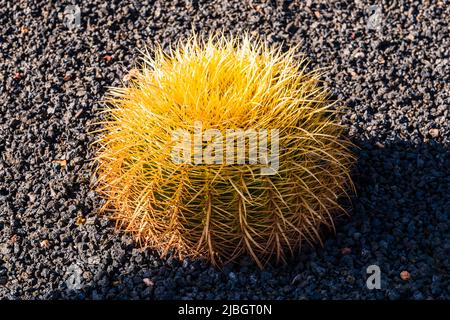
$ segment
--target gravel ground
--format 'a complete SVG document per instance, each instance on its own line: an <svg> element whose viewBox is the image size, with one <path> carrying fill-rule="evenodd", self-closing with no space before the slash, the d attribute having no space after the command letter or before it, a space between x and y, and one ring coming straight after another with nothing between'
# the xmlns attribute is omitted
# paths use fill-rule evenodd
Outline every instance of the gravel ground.
<svg viewBox="0 0 450 320"><path fill-rule="evenodd" d="M449 222L450 201L449 54L450 50L448 24L450 7L447 1L389 1L377 2L382 11L377 21L367 1L285 1L165 1L91 1L80 4L81 25L70 31L64 24L64 10L69 3L0 0L0 298L9 299L279 299L450 299ZM180 261L172 258L160 259L154 251L136 248L128 235L114 231L112 223L94 213L101 202L89 187L92 136L87 135L88 126L98 120L97 111L107 86L118 85L144 45L159 42L166 46L172 41L187 36L192 29L202 32L219 30L238 34L245 30L262 36L270 41L290 46L298 44L316 67L328 66L330 70L326 79L334 93L348 107L343 117L349 136L361 148L357 150L359 158L353 174L358 194L352 201L351 217L338 218L336 234L324 232L324 247L307 248L287 265L259 270L245 258L218 271L204 261ZM368 290L366 286L366 267L377 264L381 271L381 290ZM401 279L401 271L409 272L410 280Z"/></svg>

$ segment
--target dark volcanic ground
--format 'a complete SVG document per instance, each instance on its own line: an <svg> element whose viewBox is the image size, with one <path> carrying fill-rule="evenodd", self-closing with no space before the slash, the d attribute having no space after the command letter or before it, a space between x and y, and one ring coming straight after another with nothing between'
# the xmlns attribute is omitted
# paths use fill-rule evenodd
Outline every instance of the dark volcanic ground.
<svg viewBox="0 0 450 320"><path fill-rule="evenodd" d="M449 105L449 24L450 6L448 1L377 1L382 14L370 12L371 3L364 1L323 1L322 5L311 1L163 1L90 1L79 5L81 25L70 30L66 27L63 13L67 5L35 1L0 1L0 299L98 299L103 298L142 299L246 299L448 299L450 290L449 271L450 152ZM118 85L144 45L159 42L165 45L189 34L192 29L201 32L221 31L238 34L245 30L262 36L274 43L284 42L288 46L299 44L315 67L330 66L327 82L334 92L348 108L342 116L350 137L361 148L357 151L359 159L353 174L358 193L353 202L351 217L338 218L336 234L324 233L324 247L306 249L286 266L259 270L245 259L220 271L201 261L180 261L170 258L162 260L152 251L136 248L128 236L114 231L112 223L95 215L100 201L89 187L92 136L88 135L89 125L98 120L97 112L107 86ZM366 286L366 267L374 263L381 268L381 290L368 290ZM410 280L401 280L401 271L409 271Z"/></svg>

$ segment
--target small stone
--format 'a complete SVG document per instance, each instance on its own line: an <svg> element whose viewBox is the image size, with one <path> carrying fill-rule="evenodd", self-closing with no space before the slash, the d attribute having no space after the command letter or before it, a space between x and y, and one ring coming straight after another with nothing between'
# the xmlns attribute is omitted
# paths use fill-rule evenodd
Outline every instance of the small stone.
<svg viewBox="0 0 450 320"><path fill-rule="evenodd" d="M25 34L29 32L29 30L26 26L22 26L20 29L20 32L23 34Z"/></svg>
<svg viewBox="0 0 450 320"><path fill-rule="evenodd" d="M407 271L402 271L400 274L401 279L405 281L409 280L410 278L410 273Z"/></svg>
<svg viewBox="0 0 450 320"><path fill-rule="evenodd" d="M79 89L76 93L76 94L78 97L82 97L86 95L86 91L82 89L80 91Z"/></svg>
<svg viewBox="0 0 450 320"><path fill-rule="evenodd" d="M233 282L236 282L237 281L237 277L235 273L234 272L230 272L228 275L230 280Z"/></svg>
<svg viewBox="0 0 450 320"><path fill-rule="evenodd" d="M375 146L381 149L382 149L386 146L385 145L379 142L377 142L376 141Z"/></svg>
<svg viewBox="0 0 450 320"><path fill-rule="evenodd" d="M40 244L41 248L49 248L50 244L48 240L46 239L45 239L41 241Z"/></svg>
<svg viewBox="0 0 450 320"><path fill-rule="evenodd" d="M61 159L63 160L56 159L52 161L52 163L57 164L58 164L62 167L65 167L67 164L67 160Z"/></svg>
<svg viewBox="0 0 450 320"><path fill-rule="evenodd" d="M83 279L88 280L90 280L92 277L92 273L88 271L84 271L82 275Z"/></svg>
<svg viewBox="0 0 450 320"><path fill-rule="evenodd" d="M14 79L18 81L19 80L22 78L22 74L20 72L16 72L14 76Z"/></svg>
<svg viewBox="0 0 450 320"><path fill-rule="evenodd" d="M13 235L10 239L11 243L15 243L19 240L19 236L15 234L16 235Z"/></svg>
<svg viewBox="0 0 450 320"><path fill-rule="evenodd" d="M356 59L363 58L365 58L365 54L363 52L359 51L359 52L354 53L353 57Z"/></svg>
<svg viewBox="0 0 450 320"><path fill-rule="evenodd" d="M0 254L4 255L4 256L8 255L10 251L7 244L5 243L1 244L0 245Z"/></svg>
<svg viewBox="0 0 450 320"><path fill-rule="evenodd" d="M143 281L146 286L150 287L154 286L154 282L149 278L144 278Z"/></svg>
<svg viewBox="0 0 450 320"><path fill-rule="evenodd" d="M92 225L94 225L96 221L96 217L88 217L85 222L85 224Z"/></svg>
<svg viewBox="0 0 450 320"><path fill-rule="evenodd" d="M100 257L96 256L92 256L87 259L88 264L93 265L98 265L101 261Z"/></svg>
<svg viewBox="0 0 450 320"><path fill-rule="evenodd" d="M26 272L22 272L19 277L22 279L20 280L26 280L28 279L30 275Z"/></svg>
<svg viewBox="0 0 450 320"><path fill-rule="evenodd" d="M350 254L352 250L350 249L352 248L346 247L345 247L341 249L341 253L342 255L346 255Z"/></svg>
<svg viewBox="0 0 450 320"><path fill-rule="evenodd" d="M112 285L116 287L117 286L121 285L123 283L119 280L115 280L117 281L113 281L112 284Z"/></svg>
<svg viewBox="0 0 450 320"><path fill-rule="evenodd" d="M438 129L434 128L432 129L431 130L430 128L429 133L432 138L436 138L438 137L440 133Z"/></svg>
<svg viewBox="0 0 450 320"><path fill-rule="evenodd" d="M156 18L160 17L161 13L161 9L158 5L158 8L157 6L154 12L154 17Z"/></svg>
<svg viewBox="0 0 450 320"><path fill-rule="evenodd" d="M31 193L29 194L28 195L28 196L30 203L34 203L36 200L36 195Z"/></svg>
<svg viewBox="0 0 450 320"><path fill-rule="evenodd" d="M79 226L85 224L86 220L83 216L78 216L76 219L75 223Z"/></svg>
<svg viewBox="0 0 450 320"><path fill-rule="evenodd" d="M112 60L113 58L114 57L110 55L106 55L103 57L103 61L104 60L108 62Z"/></svg>

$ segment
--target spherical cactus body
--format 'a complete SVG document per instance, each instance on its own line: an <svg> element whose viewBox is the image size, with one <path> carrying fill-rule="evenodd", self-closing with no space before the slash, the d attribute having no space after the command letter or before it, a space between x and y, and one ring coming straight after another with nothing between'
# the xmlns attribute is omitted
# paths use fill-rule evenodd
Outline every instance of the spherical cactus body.
<svg viewBox="0 0 450 320"><path fill-rule="evenodd" d="M329 94L320 79L321 71L310 71L305 58L297 57L293 48L284 53L279 47L271 47L261 40L216 36L203 40L195 36L165 52L160 47L144 55L142 67L133 73L126 86L110 89L105 116L99 135L96 163L97 189L106 200L103 208L116 222L118 227L131 232L140 244L157 250L163 255L173 251L181 257L205 256L217 266L247 253L261 268L273 257L279 261L300 248L303 242L313 243L320 240L321 225L333 226L333 217L342 210L338 198L346 195L352 186L349 173L354 157L351 151L351 144L345 137Z"/></svg>

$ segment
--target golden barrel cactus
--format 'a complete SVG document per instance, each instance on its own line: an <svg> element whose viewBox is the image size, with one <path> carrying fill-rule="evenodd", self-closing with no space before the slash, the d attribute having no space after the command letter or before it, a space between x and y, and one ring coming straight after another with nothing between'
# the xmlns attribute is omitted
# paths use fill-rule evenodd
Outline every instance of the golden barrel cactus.
<svg viewBox="0 0 450 320"><path fill-rule="evenodd" d="M242 254L249 254L261 268L274 256L279 262L300 248L303 241L313 243L320 240L319 227L323 225L333 226L333 215L342 210L337 199L346 194L351 184L349 170L354 158L350 150L350 142L344 138L328 93L321 82L319 71L307 71L307 60L295 58L294 49L284 52L278 47L271 47L261 40L253 40L246 36L239 39L220 35L203 40L195 36L174 46L166 54L160 47L144 55L142 67L132 73L127 85L110 89L105 115L99 135L96 162L97 189L106 200L103 208L121 229L131 232L141 246L150 246L164 255L171 251L182 257L205 256L216 266L233 260ZM245 133L239 143L237 133ZM226 138L213 140L214 136Z"/></svg>

